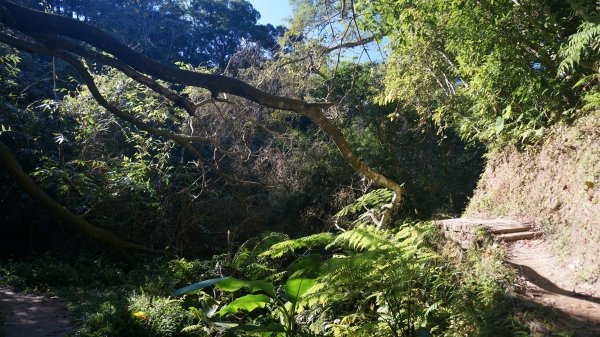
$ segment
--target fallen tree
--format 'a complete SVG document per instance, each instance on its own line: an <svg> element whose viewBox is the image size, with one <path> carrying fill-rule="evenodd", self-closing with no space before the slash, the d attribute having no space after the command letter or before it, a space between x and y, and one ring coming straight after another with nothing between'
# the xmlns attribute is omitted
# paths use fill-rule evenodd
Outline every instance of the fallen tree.
<svg viewBox="0 0 600 337"><path fill-rule="evenodd" d="M202 88L209 91L213 101L223 100L218 95L225 94L241 97L268 108L291 111L308 117L328 135L335 144L347 163L378 186L392 190L395 194L392 204L379 222L383 226L387 225L400 204L404 190L403 186L388 178L367 165L355 154L339 128L324 114L334 104L326 102L309 102L298 99L274 95L252 86L238 79L222 75L201 73L178 68L160 63L133 50L105 32L82 21L30 9L5 0L0 0L0 19L4 27L0 32L0 41L15 48L29 52L48 55L62 59L74 67L90 90L95 100L108 111L135 126L156 136L171 139L192 152L195 152L192 143L197 142L211 143L210 139L176 134L168 130L151 127L138 120L133 116L111 105L99 92L94 83L93 77L80 59L90 59L114 68L166 98L193 115L197 105L158 83L157 79L177 84ZM65 221L73 223L85 233L89 235L93 234L77 224L81 218L74 218L64 212L53 212L54 215ZM111 245L112 239L96 235L96 238ZM118 244L120 249L137 248ZM31 194L34 190L32 186L27 191Z"/></svg>

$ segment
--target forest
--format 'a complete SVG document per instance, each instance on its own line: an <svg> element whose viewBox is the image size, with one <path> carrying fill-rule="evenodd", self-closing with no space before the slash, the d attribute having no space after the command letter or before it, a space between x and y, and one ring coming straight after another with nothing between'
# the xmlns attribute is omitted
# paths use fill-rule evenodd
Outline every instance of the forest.
<svg viewBox="0 0 600 337"><path fill-rule="evenodd" d="M0 337L45 336L282 336L382 337L475 336L600 336L600 44L600 2L585 0L289 0L293 13L280 25L258 23L262 15L249 0L0 0ZM527 224L533 239L509 244L477 226L468 245L448 239L440 220L473 218L493 220L508 217ZM549 270L564 270L575 283L531 286L539 269L527 274L514 252L533 256L545 246L556 261ZM581 301L581 313L560 307L562 299L530 294L541 289ZM16 302L29 300L44 297L19 322Z"/></svg>

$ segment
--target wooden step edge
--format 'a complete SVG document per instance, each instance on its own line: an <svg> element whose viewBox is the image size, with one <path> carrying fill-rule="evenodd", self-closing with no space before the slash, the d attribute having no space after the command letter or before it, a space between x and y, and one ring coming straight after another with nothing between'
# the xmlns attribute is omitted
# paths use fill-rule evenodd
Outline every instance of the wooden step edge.
<svg viewBox="0 0 600 337"><path fill-rule="evenodd" d="M520 240L533 239L541 236L543 234L540 232L532 231L528 231L526 232L522 232L512 233L497 235L495 238L500 241L507 242L512 242Z"/></svg>
<svg viewBox="0 0 600 337"><path fill-rule="evenodd" d="M500 226L496 227L492 226L483 226L487 231L491 233L496 235L501 234L505 234L522 232L526 232L531 230L531 226L523 224L524 225L512 226Z"/></svg>

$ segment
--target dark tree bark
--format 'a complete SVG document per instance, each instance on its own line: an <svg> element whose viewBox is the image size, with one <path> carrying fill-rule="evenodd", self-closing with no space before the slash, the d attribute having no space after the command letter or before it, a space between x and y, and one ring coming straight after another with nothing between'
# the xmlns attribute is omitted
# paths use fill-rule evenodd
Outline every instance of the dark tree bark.
<svg viewBox="0 0 600 337"><path fill-rule="evenodd" d="M120 239L113 234L105 230L91 224L82 217L74 214L57 202L38 186L33 181L24 171L14 156L12 152L4 143L0 142L0 164L13 178L19 187L29 194L33 199L41 204L56 217L84 234L110 246L123 256L126 261L132 263L133 259L123 251L127 250L153 254L162 254L162 253L143 246L127 242Z"/></svg>

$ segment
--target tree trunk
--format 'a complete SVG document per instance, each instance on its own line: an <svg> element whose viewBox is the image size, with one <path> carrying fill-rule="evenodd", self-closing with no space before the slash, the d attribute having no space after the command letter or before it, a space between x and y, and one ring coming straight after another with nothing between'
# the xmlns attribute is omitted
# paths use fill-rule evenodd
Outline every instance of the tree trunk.
<svg viewBox="0 0 600 337"><path fill-rule="evenodd" d="M134 244L121 240L113 234L103 229L97 227L91 224L82 217L75 215L49 196L46 192L36 185L33 181L24 171L14 156L12 152L5 144L0 141L0 164L13 178L16 182L18 186L31 196L35 200L45 207L53 215L57 218L86 235L91 237L115 249L118 253L122 255L127 262L133 262L132 257L123 252L127 250L155 254L160 254L162 253L140 245Z"/></svg>

